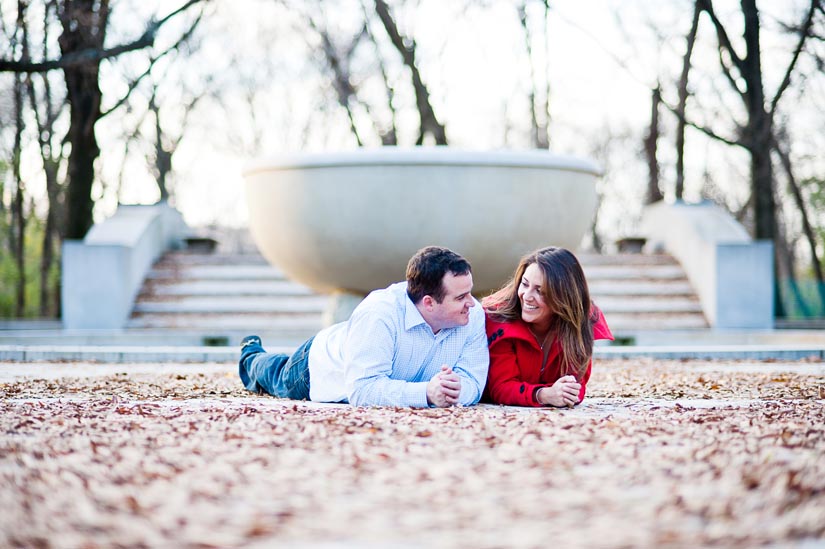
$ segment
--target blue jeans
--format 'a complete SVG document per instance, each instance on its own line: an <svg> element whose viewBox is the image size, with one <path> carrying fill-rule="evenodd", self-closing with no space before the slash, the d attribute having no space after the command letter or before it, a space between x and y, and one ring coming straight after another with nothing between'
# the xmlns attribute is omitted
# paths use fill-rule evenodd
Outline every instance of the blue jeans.
<svg viewBox="0 0 825 549"><path fill-rule="evenodd" d="M276 397L300 400L309 400L309 369L308 365L309 353L314 336L301 345L291 356L280 353L266 353L262 346L258 344L248 345L243 349L239 363L239 375L243 384L247 390L258 393L265 392Z"/></svg>

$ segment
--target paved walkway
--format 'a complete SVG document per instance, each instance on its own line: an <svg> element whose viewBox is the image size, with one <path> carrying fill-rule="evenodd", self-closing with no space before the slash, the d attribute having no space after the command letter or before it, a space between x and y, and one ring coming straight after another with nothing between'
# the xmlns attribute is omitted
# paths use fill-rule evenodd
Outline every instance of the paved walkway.
<svg viewBox="0 0 825 549"><path fill-rule="evenodd" d="M0 361L20 362L69 361L77 362L136 363L192 362L235 363L239 352L237 346L224 346L112 345L0 345ZM825 360L825 343L803 343L788 344L755 344L705 345L701 344L645 346L597 346L594 350L594 357L604 359L648 357L661 359L782 360ZM294 346L267 346L267 351L292 353Z"/></svg>

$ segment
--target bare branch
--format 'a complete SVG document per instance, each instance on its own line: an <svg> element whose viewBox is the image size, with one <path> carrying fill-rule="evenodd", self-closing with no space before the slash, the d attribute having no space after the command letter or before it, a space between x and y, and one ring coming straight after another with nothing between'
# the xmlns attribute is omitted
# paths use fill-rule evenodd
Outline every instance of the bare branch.
<svg viewBox="0 0 825 549"><path fill-rule="evenodd" d="M789 186L802 220L803 231L808 242L813 267L816 278L818 282L825 282L825 280L817 251L817 240L813 228L810 223L808 214L802 194L793 172L790 155L779 142L775 137L773 140L773 147L779 156L782 165L787 177ZM821 300L824 307L825 305L825 285L818 284Z"/></svg>
<svg viewBox="0 0 825 549"><path fill-rule="evenodd" d="M38 62L32 62L24 59L18 60L0 59L0 72L12 72L21 73L44 72L52 70L70 68L92 63L98 63L102 60L118 56L125 53L142 49L153 46L158 30L173 17L197 3L209 0L189 0L186 4L157 21L150 21L144 33L135 41L106 49L90 48L69 53L54 60Z"/></svg>
<svg viewBox="0 0 825 549"><path fill-rule="evenodd" d="M109 109L101 113L99 118L102 118L116 110L126 102L133 91L146 76L150 74L157 61L173 51L177 51L183 44L189 40L203 17L203 11L201 11L187 31L171 46L156 56L150 59L147 67L143 72L130 82L127 90L123 96Z"/></svg>
<svg viewBox="0 0 825 549"><path fill-rule="evenodd" d="M730 85L740 96L740 97L744 98L746 94L746 90L742 90L739 85L732 73L730 68L726 62L724 55L724 50L721 48L718 49L719 64L722 70L723 74Z"/></svg>
<svg viewBox="0 0 825 549"><path fill-rule="evenodd" d="M609 47L585 25L582 25L574 20L564 16L562 12L556 11L556 17L576 29L586 36L608 56L619 67L624 70L629 77L638 84L648 90L655 87L655 83L647 81L633 73L636 65L629 62L618 56L615 49ZM624 25L618 24L619 29L624 33Z"/></svg>
<svg viewBox="0 0 825 549"><path fill-rule="evenodd" d="M387 98L387 104L390 114L390 126L389 130L378 127L378 121L374 120L375 129L381 137L382 145L397 145L398 132L397 127L397 113L394 104L395 90L391 84L388 72L376 38L372 32L370 26L370 19L365 0L360 0L365 22L364 29L374 48L379 70L383 79Z"/></svg>
<svg viewBox="0 0 825 549"><path fill-rule="evenodd" d="M662 104L681 121L685 124L696 129L714 139L729 145L742 147L748 150L748 146L744 142L724 137L718 134L709 128L698 124L689 120L680 112L678 108L671 105L666 101L662 99Z"/></svg>
<svg viewBox="0 0 825 549"><path fill-rule="evenodd" d="M438 145L447 145L446 129L438 120L429 99L429 92L423 80L415 59L415 41L407 41L400 33L395 22L390 13L389 7L384 0L375 0L375 6L376 12L390 38L391 42L402 57L404 64L411 70L412 82L416 97L416 102L420 119L420 132L417 144L421 144L426 133L431 133Z"/></svg>
<svg viewBox="0 0 825 549"><path fill-rule="evenodd" d="M306 18L310 27L316 32L321 39L324 55L333 74L333 84L339 104L345 109L350 123L350 128L360 148L364 145L356 124L354 115L350 101L357 101L357 93L351 82L348 68L344 66L349 57L341 58L329 34L325 28L321 28L310 14L306 14ZM353 52L357 38L351 48L346 51Z"/></svg>
<svg viewBox="0 0 825 549"><path fill-rule="evenodd" d="M813 22L814 15L817 8L820 4L820 0L812 0L810 8L802 25L799 32L799 39L793 55L782 81L771 103L769 114L772 118L775 113L778 103L783 93L788 87L790 83L792 73L805 44L806 39L809 35Z"/></svg>
<svg viewBox="0 0 825 549"><path fill-rule="evenodd" d="M726 76L736 90L744 96L744 92L738 88L728 66L721 59L723 49L729 55L735 66L740 73L744 73L746 69L744 61L736 52L728 35L723 25L716 14L712 4L712 0L697 0L700 9L708 14L715 28L720 47L720 63Z"/></svg>

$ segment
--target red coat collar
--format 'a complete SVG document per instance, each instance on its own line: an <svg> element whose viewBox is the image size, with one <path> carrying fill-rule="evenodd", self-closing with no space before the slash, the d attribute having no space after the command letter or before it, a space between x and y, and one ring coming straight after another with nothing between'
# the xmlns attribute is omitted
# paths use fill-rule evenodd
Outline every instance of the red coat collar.
<svg viewBox="0 0 825 549"><path fill-rule="evenodd" d="M486 329L488 340L488 346L492 346L497 340L503 338L524 340L536 348L540 348L534 336L530 331L526 323L520 319L510 322L497 321L487 315L486 324Z"/></svg>

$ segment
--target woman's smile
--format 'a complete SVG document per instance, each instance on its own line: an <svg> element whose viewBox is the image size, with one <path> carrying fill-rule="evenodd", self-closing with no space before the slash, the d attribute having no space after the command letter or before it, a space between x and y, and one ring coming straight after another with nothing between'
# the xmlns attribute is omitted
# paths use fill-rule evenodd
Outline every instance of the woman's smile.
<svg viewBox="0 0 825 549"><path fill-rule="evenodd" d="M544 281L544 276L542 271L538 265L534 263L528 266L525 270L518 288L518 296L521 304L522 314L522 321L529 323L542 323L550 318L550 311L545 302L545 297L543 293Z"/></svg>

